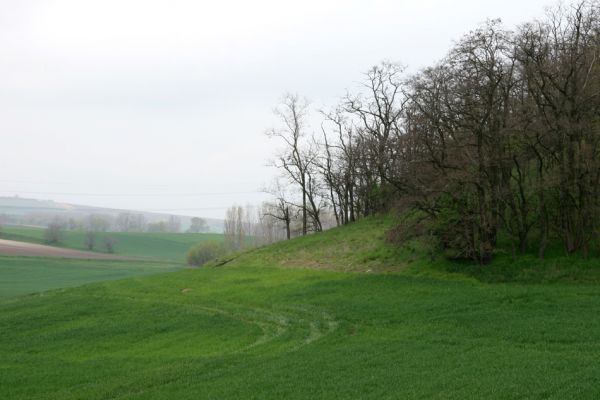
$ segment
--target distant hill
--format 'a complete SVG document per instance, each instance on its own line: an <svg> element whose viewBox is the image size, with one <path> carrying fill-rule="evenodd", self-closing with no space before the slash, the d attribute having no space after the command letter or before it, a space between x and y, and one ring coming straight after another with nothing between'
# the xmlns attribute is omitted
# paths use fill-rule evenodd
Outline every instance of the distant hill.
<svg viewBox="0 0 600 400"><path fill-rule="evenodd" d="M0 197L0 215L5 222L20 225L43 226L56 217L67 219L81 219L91 215L101 215L116 219L121 213L139 214L143 215L147 223L153 223L166 220L173 214L158 213L133 210L116 209L66 203L58 202L51 200L44 200L16 197ZM207 222L211 233L223 233L223 220L211 218L203 218ZM192 216L185 216L177 215L181 222L182 231L184 231L189 227Z"/></svg>

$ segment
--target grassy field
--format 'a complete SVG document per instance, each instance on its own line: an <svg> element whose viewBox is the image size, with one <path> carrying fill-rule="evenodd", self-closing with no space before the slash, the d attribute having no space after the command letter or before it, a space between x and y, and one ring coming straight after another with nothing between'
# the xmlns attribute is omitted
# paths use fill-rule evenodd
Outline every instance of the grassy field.
<svg viewBox="0 0 600 400"><path fill-rule="evenodd" d="M171 399L236 399L427 398L456 399L475 398L596 399L600 394L600 290L595 286L551 285L494 285L396 275L353 274L311 270L240 267L181 271L177 273L98 284L0 302L0 399Z"/></svg>
<svg viewBox="0 0 600 400"><path fill-rule="evenodd" d="M143 257L183 262L186 254L191 246L206 240L223 241L223 236L218 234L162 233L111 232L107 234L116 239L115 254L126 256ZM3 226L0 238L35 243L43 243L44 228L13 226ZM61 246L80 250L88 250L84 245L84 231L65 231L64 240ZM102 249L102 238L104 234L99 234L99 248Z"/></svg>
<svg viewBox="0 0 600 400"><path fill-rule="evenodd" d="M175 263L151 261L127 261L70 259L35 257L12 257L0 256L0 298L4 298L45 291L52 289L71 287L93 282L121 279L179 270L183 268L183 265Z"/></svg>
<svg viewBox="0 0 600 400"><path fill-rule="evenodd" d="M599 264L591 260L557 258L529 265L527 257L518 267L510 256L503 255L485 272L480 268L445 262L431 255L427 246L416 243L400 248L385 244L382 231L394 222L389 218L379 218L306 238L259 249L232 257L226 265L99 283L0 300L0 399L330 399L335 398L470 399L489 398L512 399L596 399L600 397L600 305ZM532 270L523 274L514 272L520 267Z"/></svg>

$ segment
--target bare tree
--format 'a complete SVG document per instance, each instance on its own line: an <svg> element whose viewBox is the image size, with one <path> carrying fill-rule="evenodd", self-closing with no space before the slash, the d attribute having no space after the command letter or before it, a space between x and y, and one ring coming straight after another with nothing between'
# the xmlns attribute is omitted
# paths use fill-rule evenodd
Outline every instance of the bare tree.
<svg viewBox="0 0 600 400"><path fill-rule="evenodd" d="M63 242L64 234L64 224L56 219L49 224L44 232L44 242L47 244L59 244Z"/></svg>
<svg viewBox="0 0 600 400"><path fill-rule="evenodd" d="M262 237L261 244L270 244L284 239L289 240L291 236L291 230L290 226L291 222L289 205L285 205L285 208L280 209L279 206L269 202L264 202L258 210L258 225L257 236Z"/></svg>
<svg viewBox="0 0 600 400"><path fill-rule="evenodd" d="M332 218L337 225L349 223L361 217L395 208L419 210L428 220L427 229L451 257L468 258L486 265L494 256L500 231L512 241L513 251L527 252L530 242L537 239L539 256L543 258L547 242L561 239L568 254L580 251L586 256L599 233L600 200L600 5L597 0L583 0L571 6L560 5L550 10L546 18L524 25L515 33L506 30L498 20L488 21L462 37L445 57L433 66L407 78L401 65L383 62L368 71L361 91L347 94L336 108L322 114L324 119L319 140L308 137L306 123L308 104L294 95L287 95L277 112L284 126L269 133L285 145L274 163L301 196L276 196L269 208L270 217L285 223L288 238L298 229L288 205L301 212L301 234L327 227L322 221Z"/></svg>
<svg viewBox="0 0 600 400"><path fill-rule="evenodd" d="M231 250L240 250L244 245L246 233L243 226L244 209L240 206L232 206L226 210L226 214L224 222L224 232L225 246Z"/></svg>
<svg viewBox="0 0 600 400"><path fill-rule="evenodd" d="M85 247L89 250L93 250L96 244L97 232L92 230L87 230L84 235L84 243Z"/></svg>
<svg viewBox="0 0 600 400"><path fill-rule="evenodd" d="M380 191L385 188L384 183L390 184L396 190L404 190L403 181L390 172L397 160L397 153L394 149L393 142L399 140L403 133L402 124L402 117L405 104L407 100L403 90L403 80L404 67L396 63L384 62L379 65L373 67L365 74L366 78L363 85L367 94L347 95L344 101L343 106L346 112L355 118L356 133L360 138L359 143L362 150L359 161L363 167L363 183L367 186L365 191L369 194L375 190ZM370 198L364 210L367 214L383 209L387 206L385 195L378 198Z"/></svg>
<svg viewBox="0 0 600 400"><path fill-rule="evenodd" d="M358 175L357 162L358 152L355 146L355 130L348 116L344 115L344 107L338 107L330 112L322 112L324 119L322 126L323 139L321 161L319 165L325 183L329 190L329 196L337 224L347 224L356 220L358 212L355 195Z"/></svg>
<svg viewBox="0 0 600 400"><path fill-rule="evenodd" d="M266 133L269 137L279 139L285 146L282 152L273 163L277 168L284 170L287 177L293 182L298 185L301 195L302 230L302 234L306 235L308 231L309 184L310 174L309 170L313 161L307 151L304 141L307 115L308 111L308 102L304 99L300 99L298 95L290 94L286 94L283 99L279 107L275 110L275 114L279 117L283 124L282 129L273 129Z"/></svg>
<svg viewBox="0 0 600 400"><path fill-rule="evenodd" d="M587 254L589 242L596 233L596 221L598 217L598 182L600 178L598 159L600 147L597 125L597 116L600 111L600 68L598 64L600 53L599 47L600 15L598 2L593 1L582 1L570 7L562 5L549 11L547 19L526 25L520 33L518 43L518 55L531 97L535 104L540 123L534 150L541 162L539 179L543 181L544 191L538 195L544 209L542 235L546 237L552 223L561 232L568 254L581 249ZM555 216L550 215L548 201L554 201L559 205ZM556 190L546 190L553 185Z"/></svg>
<svg viewBox="0 0 600 400"><path fill-rule="evenodd" d="M115 248L116 242L115 238L112 236L104 236L103 241L104 247L106 252L111 254L115 252Z"/></svg>
<svg viewBox="0 0 600 400"><path fill-rule="evenodd" d="M264 207L263 215L274 219L283 223L287 240L291 240L291 231L292 213L291 209L293 206L288 199L289 195L286 190L286 186L278 179L276 179L272 188L268 189L267 192L271 193L274 197L274 201L270 203L265 204Z"/></svg>

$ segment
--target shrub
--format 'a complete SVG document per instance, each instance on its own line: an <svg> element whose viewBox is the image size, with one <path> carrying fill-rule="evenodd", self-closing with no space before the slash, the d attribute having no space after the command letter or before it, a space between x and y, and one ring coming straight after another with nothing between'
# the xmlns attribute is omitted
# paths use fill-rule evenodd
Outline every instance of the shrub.
<svg viewBox="0 0 600 400"><path fill-rule="evenodd" d="M187 255L187 262L189 265L200 266L211 260L212 260L226 253L223 244L217 242L211 241L206 241L198 244L190 249Z"/></svg>

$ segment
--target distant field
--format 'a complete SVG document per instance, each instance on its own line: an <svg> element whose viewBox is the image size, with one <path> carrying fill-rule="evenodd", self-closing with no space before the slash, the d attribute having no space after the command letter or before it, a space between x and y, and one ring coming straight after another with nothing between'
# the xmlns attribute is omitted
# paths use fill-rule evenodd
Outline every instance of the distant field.
<svg viewBox="0 0 600 400"><path fill-rule="evenodd" d="M200 242L209 240L222 241L224 237L220 234L154 233L111 232L106 234L116 239L115 254L126 256L144 257L165 260L183 262L186 254L190 247ZM3 226L0 238L35 243L43 243L44 228L13 226ZM84 245L84 231L65 231L63 247L81 250L87 250ZM99 250L102 251L102 238L103 234L99 234Z"/></svg>
<svg viewBox="0 0 600 400"><path fill-rule="evenodd" d="M3 298L61 288L71 287L93 282L119 279L142 276L164 272L176 271L182 269L184 265L167 262L145 261L97 260L68 259L58 258L30 257L12 257L0 256L0 298Z"/></svg>
<svg viewBox="0 0 600 400"><path fill-rule="evenodd" d="M139 260L142 258L137 258L113 254L79 250L62 247L57 247L34 243L0 239L0 256L45 257L88 259L133 260Z"/></svg>

